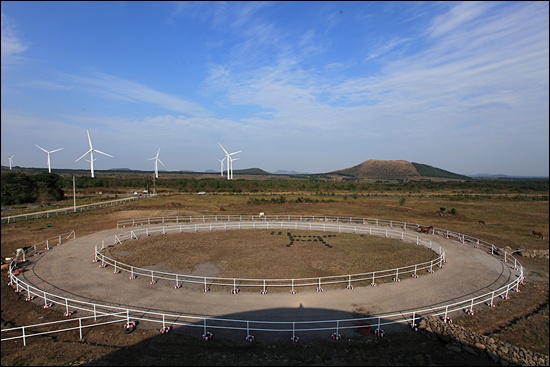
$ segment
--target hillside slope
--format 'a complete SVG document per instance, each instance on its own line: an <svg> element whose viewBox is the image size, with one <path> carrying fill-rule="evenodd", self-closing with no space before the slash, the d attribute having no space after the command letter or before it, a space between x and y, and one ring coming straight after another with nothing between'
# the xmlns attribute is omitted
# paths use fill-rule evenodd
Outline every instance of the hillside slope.
<svg viewBox="0 0 550 367"><path fill-rule="evenodd" d="M350 168L329 172L331 174L354 177L361 179L378 179L385 180L408 179L433 178L458 179L463 180L470 179L470 177L453 173L448 171L427 165L418 163L413 163L403 160L368 160Z"/></svg>

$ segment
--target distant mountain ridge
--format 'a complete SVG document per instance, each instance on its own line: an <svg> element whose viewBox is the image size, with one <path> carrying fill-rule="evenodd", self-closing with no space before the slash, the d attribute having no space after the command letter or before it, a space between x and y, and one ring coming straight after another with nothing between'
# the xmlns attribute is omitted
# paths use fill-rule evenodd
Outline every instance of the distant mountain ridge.
<svg viewBox="0 0 550 367"><path fill-rule="evenodd" d="M352 167L331 172L329 174L348 176L364 179L374 179L389 180L404 179L437 178L449 179L466 180L471 179L471 177L450 172L442 169L427 165L403 160L368 160Z"/></svg>
<svg viewBox="0 0 550 367"><path fill-rule="evenodd" d="M278 170L274 172L272 172L273 174L288 175L293 175L306 174L308 173L293 171L282 170Z"/></svg>
<svg viewBox="0 0 550 367"><path fill-rule="evenodd" d="M299 178L334 176L342 178L359 179L391 180L450 179L456 180L489 179L511 180L518 179L542 179L547 180L549 176L522 176L499 174L490 174L484 173L467 175L459 174L424 164L402 160L368 160L353 167L322 173L310 173L282 170L274 172L268 172L259 168L253 168L234 170L235 175L268 176L272 175L281 176L294 176ZM132 174L151 174L150 170L138 170L123 167L104 170L95 170L97 174L103 172L120 173L125 175ZM201 172L189 170L170 171L166 170L159 170L163 175L170 174L190 174L197 175L206 174L211 175L215 174L219 175L219 170L210 169ZM13 166L13 171L36 173L44 172L47 168ZM52 173L72 174L76 173L87 175L88 169L52 169ZM1 165L2 172L12 170L8 166Z"/></svg>

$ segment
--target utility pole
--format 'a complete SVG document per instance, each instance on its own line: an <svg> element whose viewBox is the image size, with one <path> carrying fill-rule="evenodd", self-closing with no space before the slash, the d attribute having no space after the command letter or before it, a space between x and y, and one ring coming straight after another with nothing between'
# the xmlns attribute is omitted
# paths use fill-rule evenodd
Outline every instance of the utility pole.
<svg viewBox="0 0 550 367"><path fill-rule="evenodd" d="M76 198L75 181L75 177L73 174L73 202L74 212L76 212Z"/></svg>

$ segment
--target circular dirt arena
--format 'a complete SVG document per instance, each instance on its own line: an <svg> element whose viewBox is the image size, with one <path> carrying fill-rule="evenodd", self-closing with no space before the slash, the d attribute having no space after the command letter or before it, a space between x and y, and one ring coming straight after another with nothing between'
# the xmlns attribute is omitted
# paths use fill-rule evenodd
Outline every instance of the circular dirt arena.
<svg viewBox="0 0 550 367"><path fill-rule="evenodd" d="M195 326L201 326L206 318L242 320L245 327L247 320L271 322L294 322L353 319L362 316L381 316L414 310L426 310L489 293L514 281L519 276L513 268L482 248L477 248L440 236L417 234L433 241L444 249L447 261L443 268L431 273L419 274L419 278L408 278L401 281L382 284L376 287L364 286L347 289L344 285L340 288L317 292L314 287L298 288L296 294L285 292L270 292L264 295L257 292L241 292L233 295L229 290L203 292L200 287L174 289L174 284L160 281L153 285L143 276L130 281L127 273L114 273L112 268L102 268L92 261L96 245L109 236L129 232L128 227L99 232L75 239L63 245L56 246L33 259L28 270L19 276L22 281L45 292L75 300L130 309L135 320L141 311L196 317ZM254 331L255 337L264 340L274 340L280 337L288 338L293 334L286 329L280 332L266 331ZM246 332L242 330L234 331L216 328L212 333L221 336L244 338ZM200 327L181 326L173 329L200 336L206 330ZM145 321L137 327L160 328L161 324ZM353 335L357 330L347 329L340 332L345 337ZM331 335L332 330L306 334L324 336ZM404 325L394 324L385 327L386 332ZM32 302L45 302L39 299Z"/></svg>

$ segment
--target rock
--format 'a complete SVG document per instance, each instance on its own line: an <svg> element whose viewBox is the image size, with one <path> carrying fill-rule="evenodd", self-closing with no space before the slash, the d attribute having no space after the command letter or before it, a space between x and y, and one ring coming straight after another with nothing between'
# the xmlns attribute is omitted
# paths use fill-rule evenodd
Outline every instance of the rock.
<svg viewBox="0 0 550 367"><path fill-rule="evenodd" d="M487 353L489 357L492 361L496 363L497 362L498 362L500 358L499 357L496 353L492 352L489 352Z"/></svg>
<svg viewBox="0 0 550 367"><path fill-rule="evenodd" d="M477 355L476 351L470 347L466 345L464 345L460 348L464 351L468 353L473 355Z"/></svg>
<svg viewBox="0 0 550 367"><path fill-rule="evenodd" d="M445 345L446 348L452 351L459 353L461 352L461 348L458 347L453 345L450 343L449 343Z"/></svg>
<svg viewBox="0 0 550 367"><path fill-rule="evenodd" d="M486 348L487 347L483 344L479 343L476 343L474 344L475 348L479 349L480 351L484 351Z"/></svg>

